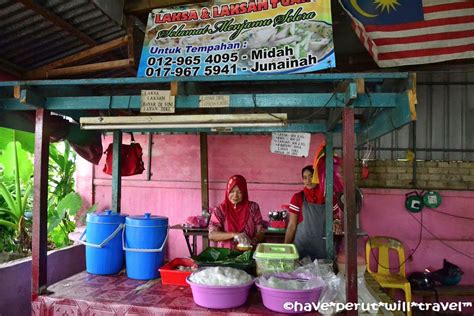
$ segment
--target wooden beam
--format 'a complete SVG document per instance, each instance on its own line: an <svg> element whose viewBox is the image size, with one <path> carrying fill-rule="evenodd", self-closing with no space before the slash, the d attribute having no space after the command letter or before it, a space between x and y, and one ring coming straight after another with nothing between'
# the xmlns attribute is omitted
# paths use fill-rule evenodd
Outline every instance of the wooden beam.
<svg viewBox="0 0 474 316"><path fill-rule="evenodd" d="M26 75L28 79L37 79L44 78L48 76L48 70L55 69L62 67L66 65L76 63L88 58L94 57L101 54L108 52L120 47L128 44L129 40L128 36L124 36L119 38L103 44L94 47L70 56L61 59L28 72Z"/></svg>
<svg viewBox="0 0 474 316"><path fill-rule="evenodd" d="M328 131L332 131L335 129L342 117L342 109L340 108L331 108L329 114L326 125L327 125L327 129Z"/></svg>
<svg viewBox="0 0 474 316"><path fill-rule="evenodd" d="M42 16L47 20L52 23L61 28L80 39L83 42L90 46L94 46L97 44L96 41L84 33L80 31L70 24L55 14L44 7L37 4L31 0L18 0L18 2L22 3L26 8L33 11Z"/></svg>
<svg viewBox="0 0 474 316"><path fill-rule="evenodd" d="M288 85L303 81L310 83L319 83L323 82L330 83L337 81L360 78L364 78L367 82L371 82L379 84L388 79L409 79L409 73L403 72L380 72L378 73L320 73L297 75L292 74L288 75L276 75L272 74L260 75L221 76L207 76L185 77L163 77L141 78L111 78L89 79L62 80L62 82L52 81L42 83L42 85L58 85L65 86L90 85L129 84L143 84L168 83L172 81L191 82L221 82L225 81L227 87L235 83L248 85L251 82L260 82L277 81L281 85ZM0 82L0 86L11 86L15 84L10 83Z"/></svg>
<svg viewBox="0 0 474 316"><path fill-rule="evenodd" d="M354 109L350 107L346 107L343 111L343 159L344 195L345 199L344 208L344 236L346 263L346 269L345 273L346 279L346 303L358 303L357 278L357 247L356 224L354 168L355 150L354 119ZM357 315L357 311L347 311L347 315Z"/></svg>
<svg viewBox="0 0 474 316"><path fill-rule="evenodd" d="M133 52L133 57L135 60L135 65L138 66L134 68L135 72L134 76L136 76L137 70L139 63L145 35L143 31L139 29L136 25L134 25L132 34L132 39L129 43L133 43L133 48L134 54Z"/></svg>
<svg viewBox="0 0 474 316"><path fill-rule="evenodd" d="M408 92L408 96L410 108L411 118L413 122L417 119L416 109L417 101L417 91L416 87L417 87L416 77L416 73L410 73L409 80Z"/></svg>
<svg viewBox="0 0 474 316"><path fill-rule="evenodd" d="M174 81L170 83L170 95L173 96L178 96L178 82Z"/></svg>
<svg viewBox="0 0 474 316"><path fill-rule="evenodd" d="M38 108L39 107L44 107L46 100L47 99L31 90L25 89L24 89L20 91L20 97L19 99L20 103Z"/></svg>
<svg viewBox="0 0 474 316"><path fill-rule="evenodd" d="M356 79L349 80L345 80L338 84L338 85L335 90L337 92L341 93L345 93L347 96L346 101L357 96L357 94L365 94L365 80L362 78L354 78Z"/></svg>
<svg viewBox="0 0 474 316"><path fill-rule="evenodd" d="M113 154L112 177L112 211L115 211L120 214L121 208L121 158L122 131L115 131L113 134Z"/></svg>
<svg viewBox="0 0 474 316"><path fill-rule="evenodd" d="M356 85L356 88L357 94L364 94L365 92L365 82L363 78L356 78L354 81Z"/></svg>
<svg viewBox="0 0 474 316"><path fill-rule="evenodd" d="M134 17L132 16L127 16L127 35L129 39L128 43L127 44L127 53L128 51L127 57L134 60L134 63L137 64L137 60L135 55L134 44Z"/></svg>
<svg viewBox="0 0 474 316"><path fill-rule="evenodd" d="M335 256L334 247L333 222L333 153L333 134L329 131L326 135L326 146L325 151L326 157L325 161L326 175L326 194L325 198L326 240L326 250L328 259L333 260Z"/></svg>
<svg viewBox="0 0 474 316"><path fill-rule="evenodd" d="M47 124L49 117L49 111L41 108L36 110L35 133L34 177L33 210L33 229L32 252L32 280L31 289L32 299L35 299L37 296L46 292L47 282L47 224L48 188L48 172L49 150L49 136L47 133Z"/></svg>
<svg viewBox="0 0 474 316"><path fill-rule="evenodd" d="M5 59L1 59L0 57L0 70L5 72L13 76L18 78L22 78L23 74L25 71L25 69L16 65Z"/></svg>
<svg viewBox="0 0 474 316"><path fill-rule="evenodd" d="M135 0L133 1L126 1L124 10L126 14L130 14L133 15L141 13L148 13L152 10L156 8L191 4L207 2L206 0Z"/></svg>
<svg viewBox="0 0 474 316"><path fill-rule="evenodd" d="M289 94L238 94L230 95L230 108L272 108L276 107L285 108L303 107L306 108L321 107L330 108L340 108L344 105L340 102L328 102L331 98L332 94L328 93L314 94ZM120 95L118 96L104 95L102 96L80 96L58 97L54 96L48 97L45 107L49 110L56 112L66 110L107 110L110 108L119 110L140 109L140 95ZM355 108L363 107L372 108L394 108L403 100L398 93L389 93L389 97L381 94L371 94L372 103L367 96L361 95L351 104ZM181 95L176 97L176 109L199 109L199 105L200 95ZM17 99L11 98L2 99L2 104L4 109L13 110L24 110L24 106L19 103ZM101 91L105 94L110 93L107 86L103 86ZM67 82L75 80L59 80L59 82ZM179 89L179 93L187 92L183 89ZM256 98L258 104L253 103L253 98ZM119 78L125 81L133 78ZM93 82L95 79L87 79ZM316 119L322 116L315 116ZM15 82L17 85L21 82Z"/></svg>
<svg viewBox="0 0 474 316"><path fill-rule="evenodd" d="M133 59L123 59L121 60L111 61L91 64L76 66L48 70L46 73L46 78L53 78L65 76L73 75L103 71L115 69L127 68L133 65Z"/></svg>
<svg viewBox="0 0 474 316"><path fill-rule="evenodd" d="M127 69L126 69L131 75L131 77L135 77L137 76L137 72L136 68L130 67Z"/></svg>
<svg viewBox="0 0 474 316"><path fill-rule="evenodd" d="M345 106L351 105L357 98L357 87L355 83L349 83L345 92L345 96L344 100Z"/></svg>
<svg viewBox="0 0 474 316"><path fill-rule="evenodd" d="M21 86L14 86L13 89L13 95L15 99L20 99L21 97L21 93L22 89Z"/></svg>
<svg viewBox="0 0 474 316"><path fill-rule="evenodd" d="M377 116L366 122L362 129L358 131L358 136L357 141L358 145L366 144L366 142L382 136L391 132L413 121L413 116L412 109L414 109L414 103L412 103L414 98L410 89L397 95L397 107L390 109L385 109L377 113Z"/></svg>

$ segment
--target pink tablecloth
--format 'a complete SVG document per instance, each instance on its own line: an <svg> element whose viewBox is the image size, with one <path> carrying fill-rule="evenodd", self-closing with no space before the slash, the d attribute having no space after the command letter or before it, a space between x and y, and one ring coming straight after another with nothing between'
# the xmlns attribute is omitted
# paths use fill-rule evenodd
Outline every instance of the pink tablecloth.
<svg viewBox="0 0 474 316"><path fill-rule="evenodd" d="M209 315L211 310L200 307L194 304L190 287L162 285L160 280L149 282L128 279L125 275L113 276L98 276L89 274L82 272L51 286L47 289L55 293L45 296L39 296L32 304L32 315L55 315L70 316L105 315ZM212 310L212 315L277 315L263 306L259 292L253 287L246 304L238 308L226 310ZM139 288L146 284L151 287Z"/></svg>

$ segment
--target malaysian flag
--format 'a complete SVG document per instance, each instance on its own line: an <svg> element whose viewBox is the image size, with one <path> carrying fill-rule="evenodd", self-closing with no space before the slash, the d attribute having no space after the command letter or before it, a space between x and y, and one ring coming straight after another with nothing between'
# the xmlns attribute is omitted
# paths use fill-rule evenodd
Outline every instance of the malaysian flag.
<svg viewBox="0 0 474 316"><path fill-rule="evenodd" d="M376 62L381 67L389 67L440 62L449 60L474 58L474 0L339 0L343 7L350 16L352 21L352 25L357 35Z"/></svg>

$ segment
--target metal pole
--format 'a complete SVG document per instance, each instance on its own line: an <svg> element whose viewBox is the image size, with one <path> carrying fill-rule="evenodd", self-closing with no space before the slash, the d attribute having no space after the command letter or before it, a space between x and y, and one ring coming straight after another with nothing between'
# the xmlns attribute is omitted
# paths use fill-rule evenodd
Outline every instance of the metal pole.
<svg viewBox="0 0 474 316"><path fill-rule="evenodd" d="M357 277L357 250L356 227L355 193L354 168L355 164L354 159L355 145L354 122L354 108L346 107L343 112L343 153L344 189L345 205L344 216L344 230L345 234L344 238L346 257L346 301L352 303L358 303ZM357 311L347 311L347 315L357 315Z"/></svg>
<svg viewBox="0 0 474 316"><path fill-rule="evenodd" d="M115 131L113 134L113 154L112 177L112 210L120 214L121 208L121 158L122 131Z"/></svg>
<svg viewBox="0 0 474 316"><path fill-rule="evenodd" d="M201 206L204 211L204 209L208 210L209 206L209 194L208 171L208 158L207 137L207 133L200 133L200 153L201 175Z"/></svg>
<svg viewBox="0 0 474 316"><path fill-rule="evenodd" d="M150 132L148 135L148 144L147 151L148 155L147 168L147 181L150 181L151 179L152 173L151 171L153 155L152 149L153 145L153 133Z"/></svg>
<svg viewBox="0 0 474 316"><path fill-rule="evenodd" d="M333 153L333 134L329 131L326 135L326 146L325 150L326 162L326 194L325 198L326 220L326 247L328 259L334 259L334 249L333 226Z"/></svg>
<svg viewBox="0 0 474 316"><path fill-rule="evenodd" d="M417 150L416 145L416 121L412 121L411 123L412 133L412 143L413 159L412 178L413 187L416 188L417 188L417 163L416 154Z"/></svg>
<svg viewBox="0 0 474 316"><path fill-rule="evenodd" d="M33 215L32 263L32 299L34 300L37 296L46 292L47 284L47 210L48 188L48 171L49 149L49 136L46 129L49 116L49 111L39 107L36 111L35 132L34 178Z"/></svg>

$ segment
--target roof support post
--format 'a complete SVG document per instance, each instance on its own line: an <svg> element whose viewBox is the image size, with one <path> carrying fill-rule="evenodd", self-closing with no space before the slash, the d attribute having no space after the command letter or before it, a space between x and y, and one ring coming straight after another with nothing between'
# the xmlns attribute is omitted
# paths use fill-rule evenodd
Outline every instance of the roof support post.
<svg viewBox="0 0 474 316"><path fill-rule="evenodd" d="M149 133L148 134L148 144L147 148L148 158L146 172L147 170L147 181L150 181L151 179L152 174L151 170L153 155L152 148L153 150L153 133L151 132Z"/></svg>
<svg viewBox="0 0 474 316"><path fill-rule="evenodd" d="M207 137L207 133L199 133L200 141L200 154L201 176L201 204L202 210L209 210L209 193L208 170L208 154Z"/></svg>
<svg viewBox="0 0 474 316"><path fill-rule="evenodd" d="M346 261L346 301L352 303L358 303L357 277L357 248L356 225L355 195L354 182L355 135L354 132L354 109L350 107L345 107L343 111L343 152L344 188L344 195L345 199L344 208L344 237ZM346 315L357 315L357 311L348 311Z"/></svg>
<svg viewBox="0 0 474 316"><path fill-rule="evenodd" d="M42 108L36 109L35 132L34 176L33 224L32 257L32 282L31 286L32 296L34 300L37 296L46 292L47 284L47 210L48 188L48 171L49 149L49 136L47 133L47 124L50 112Z"/></svg>
<svg viewBox="0 0 474 316"><path fill-rule="evenodd" d="M326 247L328 259L334 259L334 249L333 226L333 134L329 131L326 135L326 146L325 150L326 160L326 195L325 200L326 222Z"/></svg>
<svg viewBox="0 0 474 316"><path fill-rule="evenodd" d="M113 153L112 176L112 210L120 214L121 208L121 157L122 131L115 131L113 134Z"/></svg>

